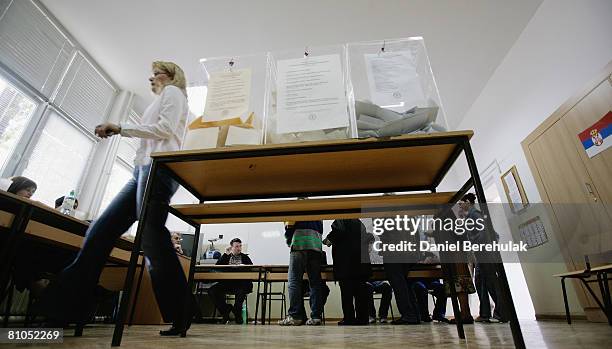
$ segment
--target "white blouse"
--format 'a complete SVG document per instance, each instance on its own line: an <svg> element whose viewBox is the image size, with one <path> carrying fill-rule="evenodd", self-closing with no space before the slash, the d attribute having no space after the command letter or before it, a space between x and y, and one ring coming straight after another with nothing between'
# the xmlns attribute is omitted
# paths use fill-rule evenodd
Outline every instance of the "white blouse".
<svg viewBox="0 0 612 349"><path fill-rule="evenodd" d="M151 164L150 154L154 152L171 151L179 150L186 130L186 125L188 113L188 105L186 97L178 87L172 85L168 85L163 88L161 93L155 97L154 101L146 108L141 119L142 123L138 125L129 123L120 123L121 131L121 136L140 138L140 144L134 162L136 166Z"/></svg>

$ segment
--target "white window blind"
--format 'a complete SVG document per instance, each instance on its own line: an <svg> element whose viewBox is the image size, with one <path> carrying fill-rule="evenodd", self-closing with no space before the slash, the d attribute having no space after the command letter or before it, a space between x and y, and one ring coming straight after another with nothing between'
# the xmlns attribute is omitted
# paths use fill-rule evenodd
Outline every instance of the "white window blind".
<svg viewBox="0 0 612 349"><path fill-rule="evenodd" d="M132 166L136 156L136 152L140 144L140 139L138 138L121 137L118 148L117 152L117 156L126 163ZM133 110L130 110L127 121L133 124L140 124L141 117Z"/></svg>
<svg viewBox="0 0 612 349"><path fill-rule="evenodd" d="M4 168L13 151L13 150L20 138L37 106L35 102L6 82L0 76L0 170Z"/></svg>
<svg viewBox="0 0 612 349"><path fill-rule="evenodd" d="M128 121L132 123L139 124L141 123L141 115L140 115L135 111L132 109L130 109L128 117Z"/></svg>
<svg viewBox="0 0 612 349"><path fill-rule="evenodd" d="M73 55L75 48L69 40L31 0L14 0L12 1L3 1L0 5L0 51L0 61L42 94L48 97L52 95ZM2 12L2 6L6 8Z"/></svg>
<svg viewBox="0 0 612 349"><path fill-rule="evenodd" d="M135 138L121 137L118 148L117 153L117 157L124 161L128 164L132 165L136 156L136 151L138 148L140 142L140 138Z"/></svg>
<svg viewBox="0 0 612 349"><path fill-rule="evenodd" d="M68 71L60 86L57 94L53 102L76 121L87 129L92 130L99 124L105 121L112 105L116 92L116 90L95 68L84 56L78 53Z"/></svg>
<svg viewBox="0 0 612 349"><path fill-rule="evenodd" d="M82 176L85 172L95 142L80 130L54 111L50 110L50 114L38 139L23 171L23 175L37 182L38 188L33 198L53 207L55 199L63 195L67 195L72 190L78 188Z"/></svg>

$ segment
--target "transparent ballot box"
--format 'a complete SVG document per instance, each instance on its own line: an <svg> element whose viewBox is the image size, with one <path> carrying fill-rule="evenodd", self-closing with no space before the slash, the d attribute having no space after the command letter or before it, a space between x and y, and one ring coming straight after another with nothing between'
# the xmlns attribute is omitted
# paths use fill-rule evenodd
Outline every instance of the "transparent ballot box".
<svg viewBox="0 0 612 349"><path fill-rule="evenodd" d="M445 131L446 122L439 94L422 37L411 38L351 43L347 44L347 49L350 85L347 89L352 91L354 102L350 107L355 119L357 136L361 138L370 137L385 137L413 133L421 133Z"/></svg>
<svg viewBox="0 0 612 349"><path fill-rule="evenodd" d="M265 143L272 144L307 141L341 139L350 138L353 134L349 107L348 78L346 63L346 52L343 45L329 46L290 50L270 53L270 69L267 95L268 101Z"/></svg>
<svg viewBox="0 0 612 349"><path fill-rule="evenodd" d="M208 80L205 106L203 115L197 117L188 127L183 149L200 149L241 145L259 145L263 143L264 134L265 100L265 87L267 80L268 54L259 54L230 57L207 58L200 61Z"/></svg>

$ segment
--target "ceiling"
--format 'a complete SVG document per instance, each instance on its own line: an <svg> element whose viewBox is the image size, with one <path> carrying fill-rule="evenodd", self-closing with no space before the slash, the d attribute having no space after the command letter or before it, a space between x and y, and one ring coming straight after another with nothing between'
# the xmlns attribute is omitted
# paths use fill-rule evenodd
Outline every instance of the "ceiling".
<svg viewBox="0 0 612 349"><path fill-rule="evenodd" d="M150 98L147 79L150 74L150 63L155 60L171 60L182 66L191 85L204 80L199 58L237 55L312 46L415 36L424 36L432 66L450 126L457 126L537 9L542 0L440 0L436 1L348 0L327 1L323 0L300 1L296 0L243 0L221 1L183 0L170 1L152 0L41 0L50 11L122 89L134 91L142 98L140 103L146 103Z"/></svg>

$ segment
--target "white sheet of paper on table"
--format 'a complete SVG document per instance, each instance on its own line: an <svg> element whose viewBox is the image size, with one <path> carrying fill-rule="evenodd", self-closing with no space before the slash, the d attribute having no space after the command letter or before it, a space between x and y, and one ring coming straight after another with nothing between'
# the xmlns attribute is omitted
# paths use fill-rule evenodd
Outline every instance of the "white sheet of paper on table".
<svg viewBox="0 0 612 349"><path fill-rule="evenodd" d="M207 128L201 128L190 130L187 132L183 146L183 150L205 149L214 148L217 146L217 141L219 133L219 127L211 127Z"/></svg>
<svg viewBox="0 0 612 349"><path fill-rule="evenodd" d="M277 133L302 132L345 127L349 126L349 119L347 107L347 101L343 81L342 67L339 54L318 56L310 56L303 58L277 61L278 73L277 89L278 93L277 114Z"/></svg>
<svg viewBox="0 0 612 349"><path fill-rule="evenodd" d="M239 116L244 118L249 106L252 74L250 67L231 71L219 72L214 72L210 74L204 114L204 121L218 121Z"/></svg>
<svg viewBox="0 0 612 349"><path fill-rule="evenodd" d="M227 137L225 144L226 146L235 145L257 145L261 144L261 134L259 130L240 127L234 126L229 126Z"/></svg>
<svg viewBox="0 0 612 349"><path fill-rule="evenodd" d="M416 68L415 58L410 51L398 51L394 52L384 52L364 55L366 66L366 70L372 102L377 105L399 111L407 110L415 106L426 106L426 100L419 79Z"/></svg>

